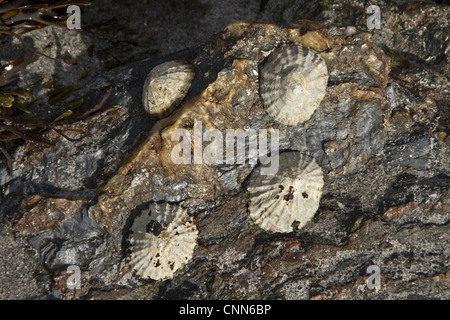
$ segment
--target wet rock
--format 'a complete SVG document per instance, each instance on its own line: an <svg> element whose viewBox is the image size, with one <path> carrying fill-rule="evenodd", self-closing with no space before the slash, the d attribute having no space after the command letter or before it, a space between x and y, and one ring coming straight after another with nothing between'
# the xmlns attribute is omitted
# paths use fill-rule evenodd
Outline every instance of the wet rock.
<svg viewBox="0 0 450 320"><path fill-rule="evenodd" d="M53 278L52 295L62 298L130 298L227 299L274 298L289 299L401 298L422 294L414 288L413 282L420 283L421 290L435 298L448 299L445 281L448 277L448 224L449 150L445 124L446 92L440 92L444 76L429 66L421 67L417 64L402 70L391 69L391 60L380 45L380 37L387 37L391 33L370 34L359 29L305 21L286 27L268 23L232 22L204 45L160 59L141 61L113 70L96 83L103 94L110 85L113 93L105 106L105 112L91 116L70 126L89 135L74 143L50 131L47 138L56 144L41 150L29 142L16 150L13 175L9 177L4 169L0 171L2 189L0 215L2 222L27 241ZM205 163L205 150L224 160L227 154L224 138L221 148L206 139L200 141L193 139L210 130L225 138L227 129L239 130L259 146L264 132L279 129L279 152L298 151L314 159L324 175L323 191L317 213L304 227L285 234L265 232L249 216L248 177L263 160L238 162L239 156L230 162ZM303 123L289 127L277 122L266 111L260 93L261 67L271 52L283 44L295 44L315 50L326 62L329 75L325 96L311 117ZM198 239L192 258L167 282L135 278L128 262L130 254L129 233L135 219L154 203L168 203L186 208L198 230ZM192 64L196 75L186 97L169 116L156 122L146 118L141 104L142 86L149 71L158 64L180 58ZM82 267L82 290L74 292L67 289L65 270L70 264ZM180 132L190 137L184 146L191 152L190 163L175 163L173 151L181 142L173 136ZM367 266L380 266L382 287L378 292L365 287ZM442 46L434 46L428 55L413 48L409 49L425 60L443 54ZM98 97L98 90L91 89L91 97Z"/></svg>

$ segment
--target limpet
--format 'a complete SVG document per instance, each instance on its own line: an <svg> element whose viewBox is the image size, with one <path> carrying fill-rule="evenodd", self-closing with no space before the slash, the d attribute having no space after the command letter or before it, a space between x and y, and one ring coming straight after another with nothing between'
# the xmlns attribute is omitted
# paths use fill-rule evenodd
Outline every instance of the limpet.
<svg viewBox="0 0 450 320"><path fill-rule="evenodd" d="M328 79L328 73L326 64L323 58L317 53L311 49L302 46L289 44L281 46L272 52L261 70L260 92L264 105L265 109L272 118L281 123L287 125L296 125L304 122L308 120L320 104L325 95Z"/></svg>
<svg viewBox="0 0 450 320"><path fill-rule="evenodd" d="M294 228L301 229L314 215L318 209L324 183L322 170L313 158L298 152L294 151L279 154L279 160L280 166L278 172L274 175L262 175L260 171L262 167L257 167L250 177L247 189L249 193L249 209L251 218L263 229L272 232L292 232Z"/></svg>
<svg viewBox="0 0 450 320"><path fill-rule="evenodd" d="M198 231L191 217L187 214L187 210L178 205L165 203L161 204L155 204L150 205L148 210L144 210L136 217L130 230L131 255L130 260L130 264L138 276L144 279L162 280L172 278L176 272L180 269L192 258L198 234Z"/></svg>

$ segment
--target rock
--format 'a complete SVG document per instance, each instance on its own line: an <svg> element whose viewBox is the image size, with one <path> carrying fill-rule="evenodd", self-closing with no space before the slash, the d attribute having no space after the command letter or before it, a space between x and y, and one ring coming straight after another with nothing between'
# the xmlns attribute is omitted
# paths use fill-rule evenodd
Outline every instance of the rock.
<svg viewBox="0 0 450 320"><path fill-rule="evenodd" d="M37 259L33 259L29 253L29 249L25 240L14 240L9 234L2 234L0 237L0 242L2 250L2 258L0 264L0 299L4 300L43 299L49 298L50 292L51 277L48 273L39 263Z"/></svg>

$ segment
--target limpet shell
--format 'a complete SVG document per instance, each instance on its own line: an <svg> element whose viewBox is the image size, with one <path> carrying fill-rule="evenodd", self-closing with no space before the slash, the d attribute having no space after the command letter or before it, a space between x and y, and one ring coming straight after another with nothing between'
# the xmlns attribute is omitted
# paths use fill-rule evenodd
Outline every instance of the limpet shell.
<svg viewBox="0 0 450 320"><path fill-rule="evenodd" d="M272 232L291 232L294 228L301 229L314 215L318 209L324 183L322 170L312 157L296 152L287 152L280 154L279 159L280 166L277 174L273 175L262 175L260 172L261 167L257 167L250 177L248 187L250 199L249 208L251 218L263 229Z"/></svg>
<svg viewBox="0 0 450 320"><path fill-rule="evenodd" d="M145 110L150 117L154 119L160 119L170 114L175 108L185 97L191 85L193 79L195 75L193 67L185 62L176 60L163 63L157 66L151 70L146 79L143 90L143 105Z"/></svg>
<svg viewBox="0 0 450 320"><path fill-rule="evenodd" d="M260 92L264 105L266 111L272 118L281 123L287 125L296 125L304 122L309 119L320 104L325 95L328 79L328 73L326 64L323 58L313 50L306 47L291 44L282 46L276 49L272 52L261 70Z"/></svg>
<svg viewBox="0 0 450 320"><path fill-rule="evenodd" d="M136 217L130 230L131 255L130 260L130 264L138 276L144 279L162 280L172 278L176 272L184 266L192 257L198 235L198 231L192 219L186 212L188 211L177 205L164 203L162 204L151 204L148 210L144 210Z"/></svg>

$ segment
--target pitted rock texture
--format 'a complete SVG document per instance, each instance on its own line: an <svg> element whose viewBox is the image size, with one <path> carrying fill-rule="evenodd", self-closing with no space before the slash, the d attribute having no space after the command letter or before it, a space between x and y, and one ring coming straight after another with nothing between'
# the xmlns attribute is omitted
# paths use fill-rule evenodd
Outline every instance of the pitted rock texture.
<svg viewBox="0 0 450 320"><path fill-rule="evenodd" d="M62 137L52 136L57 146L40 153L28 142L17 151L13 174L10 178L3 169L0 173L2 190L0 215L5 228L29 243L36 259L42 262L52 280L50 292L56 298L239 299L392 299L417 297L449 299L449 163L448 129L442 123L447 93L439 91L449 75L424 76L431 81L415 90L412 84L421 67L417 64L401 71L392 68L391 59L369 33L359 30L349 35L347 28L307 21L287 27L270 24L235 21L204 45L157 61L144 61L114 70L106 76L112 85L115 78L125 79L112 88L123 93L110 96L106 114L93 116L77 124L92 136L70 145ZM249 217L247 184L256 164L174 164L170 154L177 142L170 138L180 128L194 136L200 120L203 129L215 129L223 133L228 129L254 129L259 137L261 130L278 129L280 133L280 153L298 151L314 159L323 172L324 184L317 214L302 229L283 234L264 231ZM305 46L320 54L326 63L329 77L324 98L309 120L295 126L286 126L273 120L265 111L259 90L261 67L271 52L285 43ZM192 259L168 281L143 280L135 277L127 260L130 244L127 239L135 218L151 204L162 201L186 208L199 232ZM141 105L141 90L147 71L160 63L181 58L192 64L197 74L183 103L169 117L156 121L148 120ZM67 290L65 268L72 264L82 266L81 290ZM366 288L367 268L372 264L381 268L381 289L377 291ZM202 152L208 144L198 145L191 141L192 150ZM52 160L60 165L46 167ZM93 153L95 161L87 161Z"/></svg>
<svg viewBox="0 0 450 320"><path fill-rule="evenodd" d="M186 64L181 61L170 61L157 66L151 70L144 84L143 91L143 106L149 116L149 117L157 119L163 118L171 113L176 106L184 99L191 85L191 83L195 75L192 66Z"/></svg>

